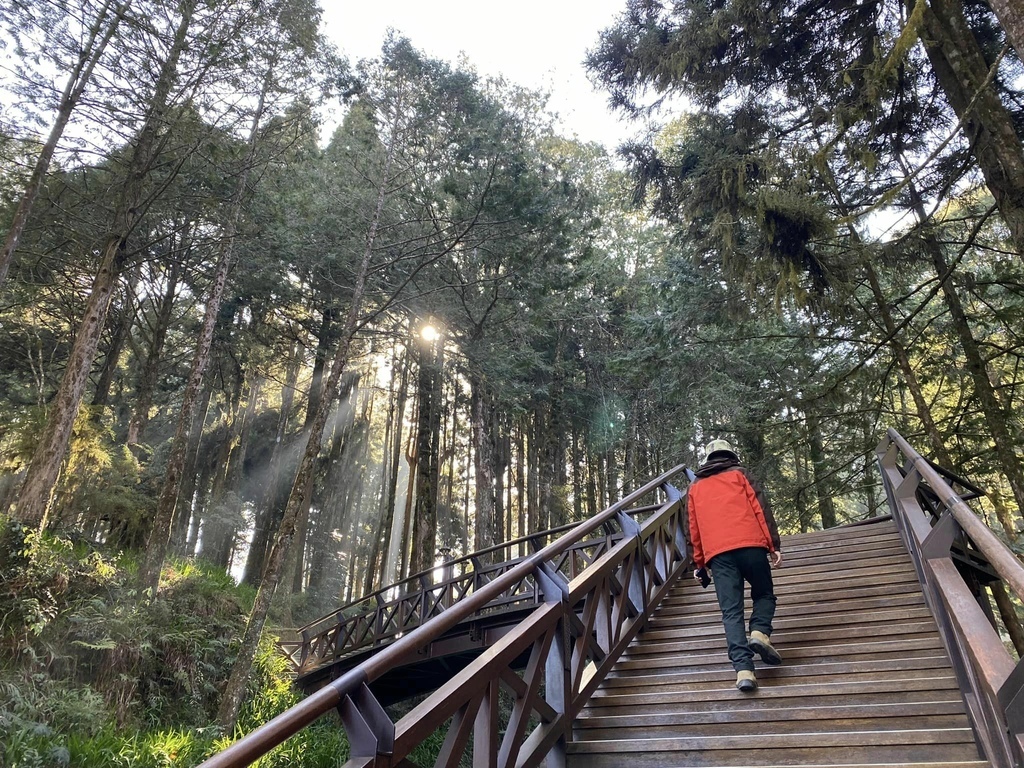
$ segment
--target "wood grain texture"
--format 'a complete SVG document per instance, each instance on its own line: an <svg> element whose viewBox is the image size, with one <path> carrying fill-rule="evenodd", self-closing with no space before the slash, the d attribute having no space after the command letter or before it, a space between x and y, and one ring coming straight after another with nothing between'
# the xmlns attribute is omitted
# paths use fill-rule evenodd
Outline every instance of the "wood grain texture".
<svg viewBox="0 0 1024 768"><path fill-rule="evenodd" d="M986 768L989 764L980 757L951 665L893 522L784 537L785 564L775 574L778 609L772 641L785 659L781 667L757 665L759 689L750 695L736 691L714 589L704 590L689 580L677 585L577 719L568 751L568 768L662 768L748 766L779 768L783 766L869 768L898 765L914 768Z"/></svg>

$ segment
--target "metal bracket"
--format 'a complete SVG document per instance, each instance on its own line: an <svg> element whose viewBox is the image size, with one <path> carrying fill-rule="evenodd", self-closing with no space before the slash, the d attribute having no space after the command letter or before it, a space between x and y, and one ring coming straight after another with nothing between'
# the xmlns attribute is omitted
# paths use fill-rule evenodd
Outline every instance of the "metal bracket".
<svg viewBox="0 0 1024 768"><path fill-rule="evenodd" d="M345 696L337 707L349 741L352 755L358 757L371 757L381 754L389 755L394 752L395 726L385 711L364 682L350 694Z"/></svg>
<svg viewBox="0 0 1024 768"><path fill-rule="evenodd" d="M997 699L1004 710L1008 729L1013 734L1024 734L1024 661L1018 662L997 693Z"/></svg>
<svg viewBox="0 0 1024 768"><path fill-rule="evenodd" d="M642 527L639 523L622 510L620 510L616 513L616 517L625 536L636 537L641 533Z"/></svg>
<svg viewBox="0 0 1024 768"><path fill-rule="evenodd" d="M895 490L895 495L897 499L916 499L916 493L921 481L921 476L916 467L910 470L903 478Z"/></svg>
<svg viewBox="0 0 1024 768"><path fill-rule="evenodd" d="M545 602L568 602L568 582L563 574L553 568L547 561L538 564L535 574L539 588Z"/></svg>
<svg viewBox="0 0 1024 768"><path fill-rule="evenodd" d="M662 486L669 502L673 502L681 500L683 496L683 493L670 483L666 483ZM691 471L687 469L687 473L692 475Z"/></svg>
<svg viewBox="0 0 1024 768"><path fill-rule="evenodd" d="M939 520L921 544L922 556L926 559L938 559L949 558L952 545L961 531L960 526L948 510L940 516Z"/></svg>

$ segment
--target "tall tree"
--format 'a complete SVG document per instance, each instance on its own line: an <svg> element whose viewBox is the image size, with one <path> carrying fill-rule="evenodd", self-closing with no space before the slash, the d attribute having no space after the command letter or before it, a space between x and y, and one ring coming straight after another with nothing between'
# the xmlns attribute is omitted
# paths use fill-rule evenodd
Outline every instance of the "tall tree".
<svg viewBox="0 0 1024 768"><path fill-rule="evenodd" d="M41 53L52 60L58 71L68 71L68 76L55 108L56 115L46 139L42 144L31 173L18 203L0 251L0 290L5 283L13 256L60 141L75 110L89 85L96 67L103 58L120 25L130 10L132 0L92 2L87 0L67 18L53 18L54 13L60 14L60 8L41 4L15 4L0 10L0 25L13 37L42 35L47 39L40 47ZM89 19L82 38L78 37L73 28L83 19ZM36 29L24 30L27 23Z"/></svg>
<svg viewBox="0 0 1024 768"><path fill-rule="evenodd" d="M145 587L156 590L167 550L188 444L188 433L207 364L217 320L236 253L236 239L244 201L248 192L249 178L257 159L265 114L284 94L293 95L298 84L309 82L300 70L296 79L295 67L315 52L320 42L317 36L318 10L308 3L280 3L268 10L264 8L259 41L249 41L255 66L261 70L260 88L251 112L245 155L237 177L237 183L225 218L219 255L206 304L203 324L183 398L169 460L140 579Z"/></svg>
<svg viewBox="0 0 1024 768"><path fill-rule="evenodd" d="M17 516L29 526L43 526L50 499L65 454L115 286L128 257L127 240L145 208L143 198L147 181L161 151L166 129L166 122L178 76L178 63L189 42L189 33L196 7L196 0L182 0L178 7L179 15L156 79L146 116L136 139L127 150L125 178L116 202L109 232L100 252L99 264L83 317L70 354L65 374L51 406L47 422L28 470L17 503Z"/></svg>

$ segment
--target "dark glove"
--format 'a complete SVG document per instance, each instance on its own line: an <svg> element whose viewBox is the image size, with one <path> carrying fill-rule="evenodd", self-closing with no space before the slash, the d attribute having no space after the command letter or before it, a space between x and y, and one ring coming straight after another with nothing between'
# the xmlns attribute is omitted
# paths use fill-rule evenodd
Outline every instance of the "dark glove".
<svg viewBox="0 0 1024 768"><path fill-rule="evenodd" d="M711 578L705 566L695 571L695 577L699 580L702 587L706 589L711 582Z"/></svg>

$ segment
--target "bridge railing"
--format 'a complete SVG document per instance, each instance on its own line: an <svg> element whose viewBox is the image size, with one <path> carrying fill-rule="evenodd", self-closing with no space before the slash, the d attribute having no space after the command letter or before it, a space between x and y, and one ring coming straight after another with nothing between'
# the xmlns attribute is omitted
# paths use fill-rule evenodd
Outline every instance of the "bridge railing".
<svg viewBox="0 0 1024 768"><path fill-rule="evenodd" d="M450 560L369 594L297 629L300 639L279 642L300 676L322 666L371 648L380 647L409 632L509 571L523 561L526 552L536 552L582 524L576 522L518 538ZM588 538L574 542L552 560L551 567L570 580L574 578L622 538L622 529L607 521ZM479 614L516 610L545 602L537 580L528 574L480 609ZM658 509L657 505L646 505L624 510L633 520L642 519Z"/></svg>
<svg viewBox="0 0 1024 768"><path fill-rule="evenodd" d="M1009 768L1024 764L1024 668L1007 649L1001 639L986 596L967 583L978 566L988 569L998 588L1004 585L1020 599L1024 599L1024 567L1013 553L985 524L950 486L943 474L968 488L971 499L981 492L948 473L941 473L913 449L895 430L891 429L876 450L890 507L912 558L928 604L935 617L962 690L969 715L985 757L996 768Z"/></svg>
<svg viewBox="0 0 1024 768"><path fill-rule="evenodd" d="M348 736L352 756L343 768L379 768L413 764L406 759L416 747L442 728L447 730L434 768L454 768L471 754L472 765L484 768L529 768L543 763L551 768L564 765L565 745L570 739L573 719L687 565L684 498L670 483L686 469L680 465L513 565L414 630L399 637L371 657L206 762L201 768L222 768L247 765L335 707ZM514 628L398 722L393 722L371 691L371 684L389 670L404 664L456 625L527 580L535 585L544 601ZM560 570L578 543L609 527L619 530L618 541L570 579ZM664 497L641 524L625 510L660 490ZM512 702L511 708L498 705L503 696Z"/></svg>

